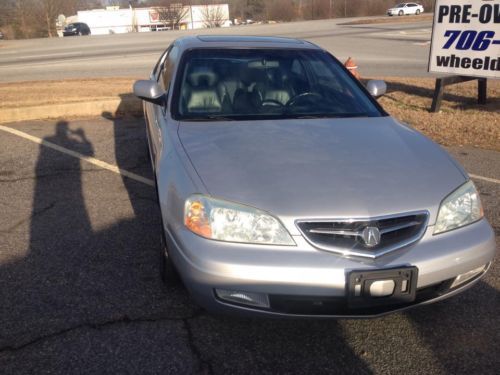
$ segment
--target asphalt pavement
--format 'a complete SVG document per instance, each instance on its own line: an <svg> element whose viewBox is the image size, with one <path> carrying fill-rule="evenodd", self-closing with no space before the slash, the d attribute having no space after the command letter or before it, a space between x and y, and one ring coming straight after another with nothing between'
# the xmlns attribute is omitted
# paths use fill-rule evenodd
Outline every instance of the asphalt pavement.
<svg viewBox="0 0 500 375"><path fill-rule="evenodd" d="M105 117L86 120L35 121L8 125L35 138L26 139L0 130L0 370L1 374L146 373L199 374L327 374L339 373L362 374L496 374L500 365L498 346L500 335L500 263L497 259L484 279L470 290L443 302L370 320L347 320L247 319L212 315L194 306L183 287L163 286L159 278L160 222L154 189L148 185L75 157L35 142L41 139L77 153L84 159L91 157L148 179L152 178L147 156L143 119L114 119ZM470 148L453 148L449 151L473 174L500 180L500 153ZM500 183L476 180L488 218L500 243Z"/></svg>
<svg viewBox="0 0 500 375"><path fill-rule="evenodd" d="M0 82L91 77L129 76L134 77L148 77L151 70L160 55L174 39L187 35L213 34L234 35L269 35L305 39L317 44L329 51L342 61L351 56L355 59L363 76L428 76L427 69L431 32L431 21L354 25L341 25L346 22L359 20L359 18L349 18L272 24L238 26L227 28L119 34L94 36L8 41L0 41Z"/></svg>

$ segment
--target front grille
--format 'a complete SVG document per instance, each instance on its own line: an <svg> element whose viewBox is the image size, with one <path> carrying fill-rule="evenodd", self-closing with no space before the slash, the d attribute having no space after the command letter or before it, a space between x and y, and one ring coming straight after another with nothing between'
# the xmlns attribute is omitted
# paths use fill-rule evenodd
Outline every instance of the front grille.
<svg viewBox="0 0 500 375"><path fill-rule="evenodd" d="M312 245L318 248L347 255L374 258L408 245L420 239L424 232L427 224L428 212L418 212L414 213L365 219L313 220L298 221L297 225L304 236Z"/></svg>

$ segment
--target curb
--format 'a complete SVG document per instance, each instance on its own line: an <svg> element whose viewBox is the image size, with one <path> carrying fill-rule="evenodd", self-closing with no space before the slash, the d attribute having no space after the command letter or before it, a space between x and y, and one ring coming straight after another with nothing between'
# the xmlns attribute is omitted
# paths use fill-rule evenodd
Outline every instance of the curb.
<svg viewBox="0 0 500 375"><path fill-rule="evenodd" d="M6 123L33 120L50 119L80 117L90 117L101 116L105 111L113 116L120 115L142 115L142 105L140 100L135 98L129 98L123 99L117 98L112 99L84 102L69 103L39 106L0 109L0 123Z"/></svg>

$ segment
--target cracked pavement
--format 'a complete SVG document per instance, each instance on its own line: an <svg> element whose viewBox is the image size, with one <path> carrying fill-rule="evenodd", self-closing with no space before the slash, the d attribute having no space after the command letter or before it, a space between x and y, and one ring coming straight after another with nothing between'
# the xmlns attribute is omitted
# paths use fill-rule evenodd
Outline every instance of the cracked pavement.
<svg viewBox="0 0 500 375"><path fill-rule="evenodd" d="M496 374L500 363L497 351L500 328L500 267L497 259L487 276L475 287L447 301L371 320L339 320L255 319L217 316L206 313L193 304L183 287L162 285L159 275L160 221L153 188L61 153L6 133L0 133L0 370L3 374L41 373L70 374L78 373L269 374L377 373ZM9 125L22 131L151 179L142 119L99 119L90 120L38 121ZM454 147L451 152L470 173L500 179L500 153ZM500 185L476 180L489 219L500 243Z"/></svg>

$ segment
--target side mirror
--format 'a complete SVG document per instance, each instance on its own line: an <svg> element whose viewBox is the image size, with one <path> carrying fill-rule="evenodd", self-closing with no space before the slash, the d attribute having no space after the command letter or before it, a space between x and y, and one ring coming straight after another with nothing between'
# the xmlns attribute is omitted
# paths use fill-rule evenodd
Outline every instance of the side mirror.
<svg viewBox="0 0 500 375"><path fill-rule="evenodd" d="M139 80L134 83L133 89L134 95L143 100L150 102L154 104L160 105L164 103L164 99L165 93L157 83L157 82L150 80Z"/></svg>
<svg viewBox="0 0 500 375"><path fill-rule="evenodd" d="M377 98L385 94L387 90L387 86L384 80L369 80L366 85L366 87L368 91L373 97Z"/></svg>

